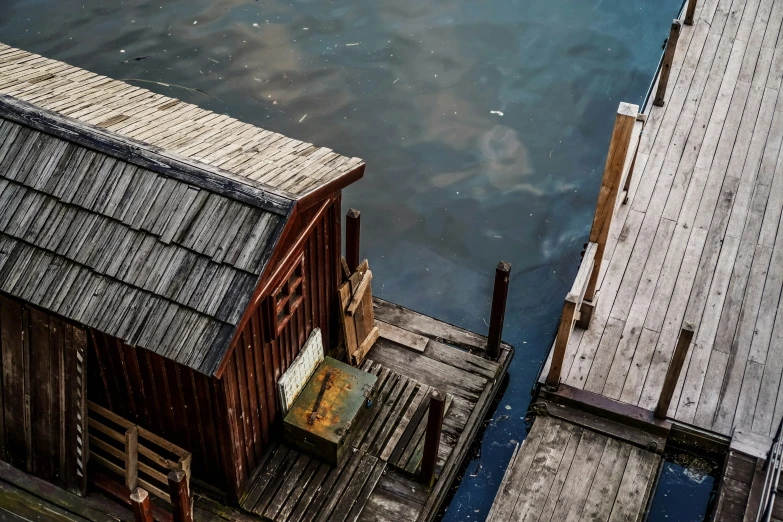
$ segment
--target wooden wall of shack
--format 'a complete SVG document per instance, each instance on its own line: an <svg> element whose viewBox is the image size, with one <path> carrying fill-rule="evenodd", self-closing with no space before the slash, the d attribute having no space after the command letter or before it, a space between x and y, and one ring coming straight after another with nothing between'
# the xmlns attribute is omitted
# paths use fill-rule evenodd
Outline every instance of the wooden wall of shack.
<svg viewBox="0 0 783 522"><path fill-rule="evenodd" d="M119 340L96 331L90 331L88 362L88 397L95 402L167 439L193 453L192 468L194 478L225 491L230 498L238 499L271 439L280 436L282 425L276 386L277 381L293 360L314 328L321 327L325 346L335 346L339 337L336 304L341 244L340 193L294 216L287 225L247 310L219 372L219 378L209 377L141 348L131 347ZM273 291L304 255L305 299L276 338L270 335L270 310Z"/></svg>
<svg viewBox="0 0 783 522"><path fill-rule="evenodd" d="M229 491L233 490L239 496L252 472L262 457L270 439L280 435L282 426L276 382L297 355L314 328L321 328L325 347L334 347L338 341L337 293L341 244L340 225L340 195L312 208L295 218L282 239L283 247L277 250L285 260L278 261L275 267L276 273L261 285L268 287L261 291L255 305L248 309L235 339L235 348L227 358L221 378L229 414L225 439L229 440L233 475L229 477ZM303 255L306 285L303 302L278 336L272 340L269 308L273 306L272 292Z"/></svg>
<svg viewBox="0 0 783 522"><path fill-rule="evenodd" d="M72 492L83 493L85 485L82 457L82 434L85 429L84 381L82 377L83 359L87 341L84 329L11 297L0 294L0 367L0 458L17 468L47 480Z"/></svg>

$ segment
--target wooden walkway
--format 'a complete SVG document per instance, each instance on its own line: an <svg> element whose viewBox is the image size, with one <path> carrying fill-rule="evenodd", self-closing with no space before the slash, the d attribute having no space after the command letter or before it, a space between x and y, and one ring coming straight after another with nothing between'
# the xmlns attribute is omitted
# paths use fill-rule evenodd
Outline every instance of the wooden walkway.
<svg viewBox="0 0 783 522"><path fill-rule="evenodd" d="M670 418L720 434L730 435L736 425L769 436L783 417L783 298L783 231L781 217L783 206L783 32L783 2L769 0L700 0L693 26L682 26L663 107L651 107L639 147L627 203L619 206L612 225L599 279L595 312L588 330L576 328L570 338L563 366L562 383L647 409L655 408L680 330L686 323L693 326L695 334L668 413Z"/></svg>
<svg viewBox="0 0 783 522"><path fill-rule="evenodd" d="M659 455L553 417L538 417L527 439L515 450L487 522L528 521L584 521L599 522L608 521L629 522L642 520L661 460Z"/></svg>

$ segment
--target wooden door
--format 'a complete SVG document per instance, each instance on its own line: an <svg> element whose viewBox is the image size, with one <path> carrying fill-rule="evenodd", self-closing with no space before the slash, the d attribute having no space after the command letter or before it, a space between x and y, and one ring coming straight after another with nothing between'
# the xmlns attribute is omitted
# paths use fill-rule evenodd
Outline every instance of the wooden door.
<svg viewBox="0 0 783 522"><path fill-rule="evenodd" d="M0 457L19 469L40 477L74 493L83 494L86 486L84 468L87 449L84 444L86 432L85 397L85 367L86 334L85 330L6 296L0 296L0 335L2 407L0 438Z"/></svg>

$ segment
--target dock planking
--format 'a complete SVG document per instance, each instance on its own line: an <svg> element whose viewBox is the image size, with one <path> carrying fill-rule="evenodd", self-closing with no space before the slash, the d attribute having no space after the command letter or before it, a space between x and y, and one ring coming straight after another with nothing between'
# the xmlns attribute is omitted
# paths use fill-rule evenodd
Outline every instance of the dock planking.
<svg viewBox="0 0 783 522"><path fill-rule="evenodd" d="M618 209L606 249L594 316L588 330L576 328L568 343L562 376L563 383L648 409L655 407L680 329L687 323L695 328L695 336L669 410L669 417L721 435L730 435L736 426L770 436L783 417L781 346L783 342L783 267L783 89L783 4L770 0L707 0L699 2L693 26L682 26L663 108L650 106L633 176L627 203Z"/></svg>
<svg viewBox="0 0 783 522"><path fill-rule="evenodd" d="M661 459L660 455L554 417L539 416L525 441L518 446L511 460L488 518L487 522L534 521L642 521Z"/></svg>

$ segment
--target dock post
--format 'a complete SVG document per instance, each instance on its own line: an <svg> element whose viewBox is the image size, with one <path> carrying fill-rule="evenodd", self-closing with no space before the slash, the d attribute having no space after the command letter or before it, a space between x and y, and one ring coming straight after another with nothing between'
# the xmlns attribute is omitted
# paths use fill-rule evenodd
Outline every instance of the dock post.
<svg viewBox="0 0 783 522"><path fill-rule="evenodd" d="M489 328L488 336L487 353L488 357L494 360L498 358L500 354L500 346L502 339L502 335L509 284L511 264L500 260L496 268Z"/></svg>
<svg viewBox="0 0 783 522"><path fill-rule="evenodd" d="M127 429L125 433L125 484L128 489L132 491L136 488L138 480L138 427L134 425Z"/></svg>
<svg viewBox="0 0 783 522"><path fill-rule="evenodd" d="M435 468L437 460L445 407L445 396L437 390L433 390L430 401L423 453L420 471L420 480L429 487L433 487L435 476Z"/></svg>
<svg viewBox="0 0 783 522"><path fill-rule="evenodd" d="M566 298L558 329L549 371L546 378L546 386L550 388L555 389L559 386L561 373L566 351L576 312L576 301L572 299Z"/></svg>
<svg viewBox="0 0 783 522"><path fill-rule="evenodd" d="M592 270L578 312L577 326L587 329L593 314L598 280L601 266L618 196L621 189L622 175L626 157L631 143L633 128L639 113L639 106L622 102L618 108L602 181L590 234L589 241L597 244Z"/></svg>
<svg viewBox="0 0 783 522"><path fill-rule="evenodd" d="M694 334L692 326L686 324L682 329L665 377L660 397L655 410L654 416L659 419L666 419L668 410L690 345Z"/></svg>
<svg viewBox="0 0 783 522"><path fill-rule="evenodd" d="M653 104L660 107L664 106L664 99L673 60L681 28L681 22L675 18L672 23L669 36L663 58L659 75L658 86Z"/></svg>
<svg viewBox="0 0 783 522"><path fill-rule="evenodd" d="M147 491L141 488L137 488L130 494L130 499L135 522L153 522L150 505L149 497Z"/></svg>
<svg viewBox="0 0 783 522"><path fill-rule="evenodd" d="M684 19L684 24L689 26L693 25L694 18L696 6L697 4L697 0L688 0L687 10Z"/></svg>
<svg viewBox="0 0 783 522"><path fill-rule="evenodd" d="M346 216L346 260L351 273L355 272L360 262L360 218L361 212L351 207Z"/></svg>
<svg viewBox="0 0 783 522"><path fill-rule="evenodd" d="M168 486L170 498L173 510L174 522L193 522L192 509L187 478L184 471L175 470L168 473Z"/></svg>

